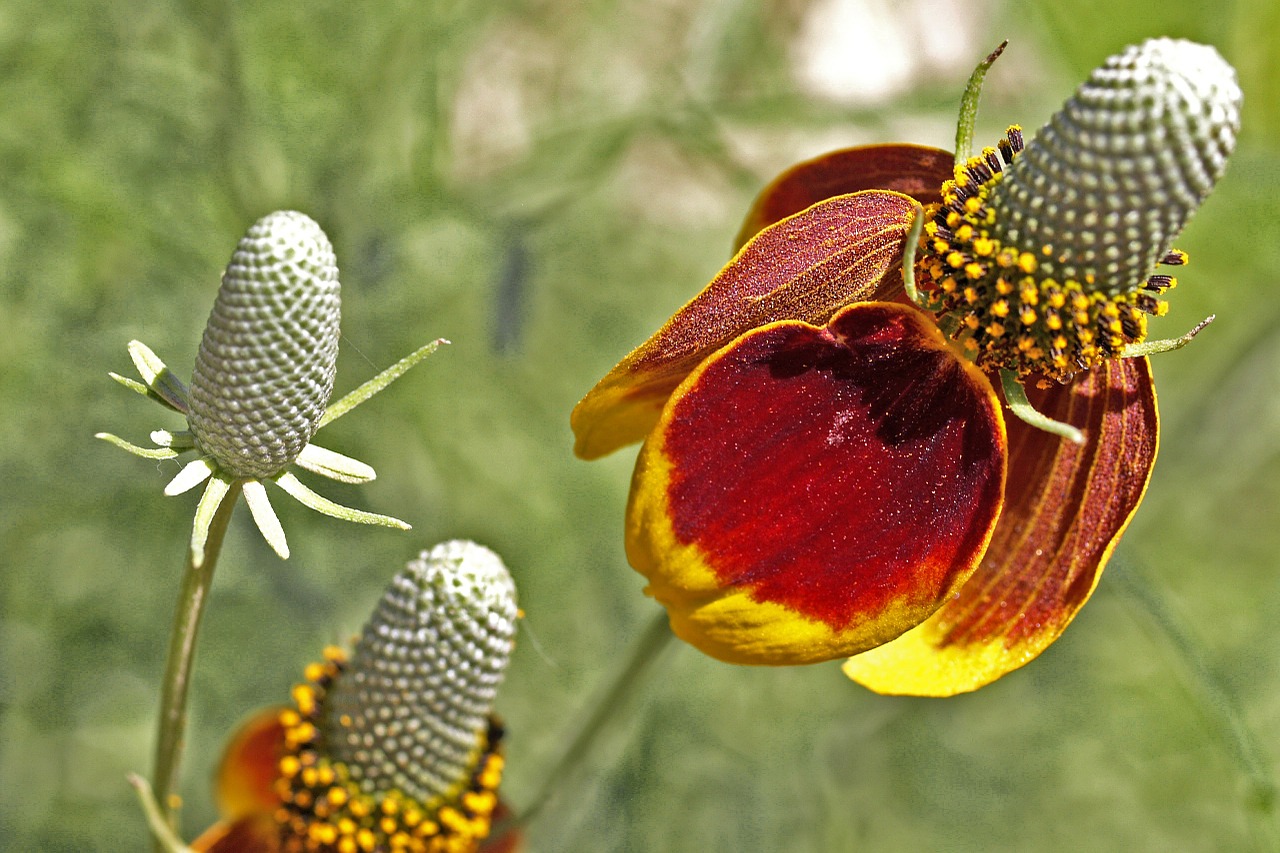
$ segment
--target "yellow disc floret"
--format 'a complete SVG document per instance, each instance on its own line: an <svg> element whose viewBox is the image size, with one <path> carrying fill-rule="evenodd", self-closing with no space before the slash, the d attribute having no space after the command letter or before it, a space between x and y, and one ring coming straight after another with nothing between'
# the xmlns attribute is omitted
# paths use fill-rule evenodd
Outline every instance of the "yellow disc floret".
<svg viewBox="0 0 1280 853"><path fill-rule="evenodd" d="M347 664L344 656L329 649L323 662L306 667L308 682L294 691L295 697L307 697L310 713L297 707L283 710L279 719L285 731L285 754L279 759L276 791L283 802L275 816L281 831L281 850L287 853L369 853L373 851L402 851L406 853L451 853L475 850L489 832L504 764L500 749L502 726L492 717L487 729L478 736L476 764L454 796L422 802L398 789L371 792L353 777L347 764L328 755L316 721L328 691Z"/></svg>
<svg viewBox="0 0 1280 853"><path fill-rule="evenodd" d="M1021 376L1037 374L1061 381L1119 355L1125 346L1145 340L1147 315L1162 315L1167 307L1157 296L1176 283L1169 275L1152 275L1135 290L1113 293L1072 277L1054 278L1037 257L1053 257L1053 246L1005 246L996 235L999 210L990 201L992 192L1023 147L1021 129L1014 125L996 148L988 148L956 169L955 178L942 186L942 202L930 209L917 270L923 288L941 315L953 317L954 336L979 364L1012 370ZM1185 254L1171 251L1161 261L1167 264L1185 263Z"/></svg>

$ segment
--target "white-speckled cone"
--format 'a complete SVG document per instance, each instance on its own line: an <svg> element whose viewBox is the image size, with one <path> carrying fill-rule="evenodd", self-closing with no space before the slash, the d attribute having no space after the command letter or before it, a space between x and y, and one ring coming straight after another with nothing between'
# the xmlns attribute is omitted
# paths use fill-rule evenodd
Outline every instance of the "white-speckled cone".
<svg viewBox="0 0 1280 853"><path fill-rule="evenodd" d="M1052 253L1036 255L1044 276L1075 279L1087 287L1116 294L1133 290L1142 284L1222 174L1239 128L1242 95L1233 68L1211 47L1183 40L1151 39L1109 58L1030 142L993 191L989 204L1000 213L991 234L1004 244L1028 250L1047 245Z"/></svg>
<svg viewBox="0 0 1280 853"><path fill-rule="evenodd" d="M293 461L311 439L332 393L339 339L340 288L334 251L325 234L311 218L294 210L268 214L253 225L240 242L226 271L200 345L190 391L189 426L201 450L233 477L271 477Z"/></svg>
<svg viewBox="0 0 1280 853"><path fill-rule="evenodd" d="M354 780L369 794L398 790L424 803L455 794L469 779L476 766L493 703L513 647L517 614L514 582L498 555L469 541L451 541L424 552L392 580L348 662L325 695L320 727L326 755L348 767Z"/></svg>

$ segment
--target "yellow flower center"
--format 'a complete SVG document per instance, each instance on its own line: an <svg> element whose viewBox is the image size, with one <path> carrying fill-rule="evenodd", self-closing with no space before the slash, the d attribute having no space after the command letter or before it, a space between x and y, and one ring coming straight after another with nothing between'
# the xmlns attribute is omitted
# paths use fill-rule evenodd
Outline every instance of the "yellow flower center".
<svg viewBox="0 0 1280 853"><path fill-rule="evenodd" d="M274 816L281 829L281 849L287 853L361 853L384 850L396 853L470 853L489 833L504 762L500 753L501 725L492 718L487 732L481 735L477 762L469 777L461 780L456 794L424 803L398 790L370 793L352 775L346 764L327 757L320 722L326 692L347 662L343 650L333 647L325 649L325 661L306 667L307 682L293 689L295 707L282 711L280 719L285 731L285 750L279 761L276 789L283 803Z"/></svg>
<svg viewBox="0 0 1280 853"><path fill-rule="evenodd" d="M979 364L1012 370L1021 376L1035 373L1064 382L1077 373L1119 356L1125 346L1146 340L1146 315L1164 315L1168 305L1157 296L1177 283L1170 275L1151 275L1136 289L1111 293L1107 283L1093 281L1094 276L1056 278L1048 272L1057 258L1053 245L1027 246L1004 245L996 235L999 209L991 203L991 194L1023 147L1021 128L1012 126L996 148L988 148L956 168L955 177L942 185L942 203L929 207L917 270L923 289L941 316L953 318L950 331ZM1160 262L1171 265L1185 264L1186 254L1171 250Z"/></svg>

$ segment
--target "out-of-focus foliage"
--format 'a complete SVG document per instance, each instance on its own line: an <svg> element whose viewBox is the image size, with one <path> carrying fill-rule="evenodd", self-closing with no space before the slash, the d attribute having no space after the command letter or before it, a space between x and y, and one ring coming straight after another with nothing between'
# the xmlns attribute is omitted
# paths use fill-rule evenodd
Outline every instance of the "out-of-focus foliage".
<svg viewBox="0 0 1280 853"><path fill-rule="evenodd" d="M1247 850L1275 807L1264 795L1280 756L1271 734L1280 729L1280 303L1273 298L1280 248L1276 10L1265 2L1219 5L1070 0L1034 13L1020 3L700 0L181 4L11 0L0 16L0 514L0 847L21 850L139 850L144 829L123 774L149 768L156 690L194 499L159 495L174 466L143 463L90 438L103 428L140 441L155 425L104 372L129 370L125 342L140 337L180 373L188 372L221 270L244 227L272 208L297 207L319 220L334 241L346 289L338 394L437 335L454 342L369 406L330 428L328 444L376 466L380 480L331 497L413 522L411 534L353 528L280 503L295 557L279 562L244 518L234 519L201 641L187 755L187 836L213 819L208 780L225 734L250 709L280 700L321 646L354 633L386 580L424 545L469 536L500 551L516 576L527 620L500 707L510 727L507 797L517 807L535 792L573 725L654 609L622 555L621 522L632 452L590 466L573 460L566 416L581 392L717 271L753 192L784 165L831 147L877 140L950 145L954 109L970 65L1004 36L1012 45L991 75L979 129L994 139L1010 121L1037 128L1089 68L1128 42L1161 33L1212 42L1240 69L1246 98L1243 141L1228 176L1179 242L1193 257L1159 330L1175 336L1212 311L1220 319L1188 349L1155 360L1166 429L1152 489L1097 597L1064 639L1029 667L976 694L942 702L874 697L845 680L835 665L779 670L726 667L682 647L530 833L533 850Z"/></svg>

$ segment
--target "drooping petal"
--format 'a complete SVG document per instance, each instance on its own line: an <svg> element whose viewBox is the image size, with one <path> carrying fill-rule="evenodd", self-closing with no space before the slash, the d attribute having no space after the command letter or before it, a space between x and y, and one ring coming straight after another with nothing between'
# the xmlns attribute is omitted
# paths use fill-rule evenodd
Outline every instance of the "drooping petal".
<svg viewBox="0 0 1280 853"><path fill-rule="evenodd" d="M792 664L827 660L884 643L922 621L953 594L977 566L999 514L1005 470L1005 435L994 392L982 373L952 352L932 322L915 309L883 302L846 307L824 328L786 321L753 330L709 358L676 391L638 459L627 516L627 552L632 565L651 581L647 591L668 608L674 633L714 657L735 663Z"/></svg>
<svg viewBox="0 0 1280 853"><path fill-rule="evenodd" d="M784 319L824 324L842 306L871 298L883 278L901 263L903 242L911 220L913 200L896 192L865 192L830 199L766 229L751 240L700 294L678 311L663 328L614 367L576 406L570 420L577 439L574 453L585 459L597 458L643 438L653 426L673 389L706 357L750 329Z"/></svg>
<svg viewBox="0 0 1280 853"><path fill-rule="evenodd" d="M1031 661L1058 637L1089 598L1114 547L1143 497L1156 456L1158 423L1155 392L1146 358L1108 362L1067 386L1055 385L1047 391L1027 388L1037 410L1084 429L1087 443L1078 446L1013 420L1009 421L1010 467L1005 509L981 566L953 601L923 624L892 643L848 660L844 667L847 676L880 693L944 696L974 690Z"/></svg>
<svg viewBox="0 0 1280 853"><path fill-rule="evenodd" d="M274 785L279 774L278 764L284 752L284 729L280 721L280 709L267 709L255 714L239 727L228 744L218 769L216 784L216 799L222 820L192 842L192 849L201 853L274 853L278 848L279 830L272 813L282 804Z"/></svg>
<svg viewBox="0 0 1280 853"><path fill-rule="evenodd" d="M953 177L954 157L950 152L923 146L896 144L885 144L838 150L792 166L772 181L758 196L745 220L735 243L735 250L765 227L801 211L818 202L839 195L875 189L891 190L910 196L925 205L940 201L940 189L943 182Z"/></svg>

